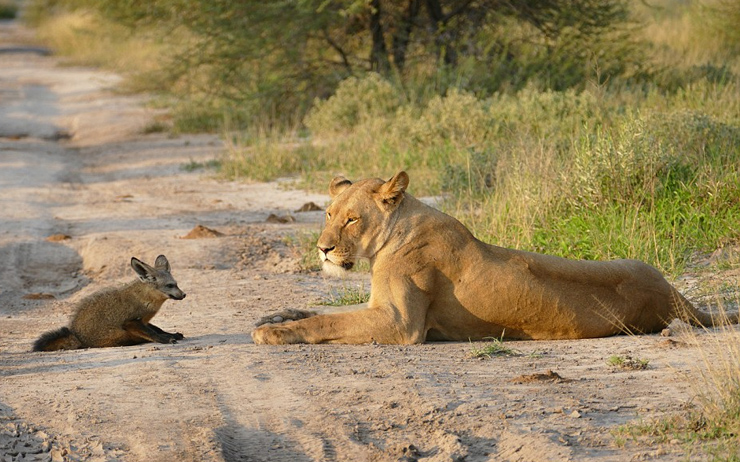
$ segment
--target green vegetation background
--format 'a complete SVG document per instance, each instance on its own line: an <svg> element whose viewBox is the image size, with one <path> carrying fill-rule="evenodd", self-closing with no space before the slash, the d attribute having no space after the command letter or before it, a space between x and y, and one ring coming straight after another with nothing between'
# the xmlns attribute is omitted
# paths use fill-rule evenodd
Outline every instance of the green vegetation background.
<svg viewBox="0 0 740 462"><path fill-rule="evenodd" d="M592 259L633 258L644 260L674 276L681 273L692 255L736 242L740 236L740 89L740 7L735 1L625 1L525 2L527 10L496 1L403 2L306 0L287 2L153 0L149 2L102 0L35 0L23 14L37 29L40 37L73 62L108 66L127 75L126 88L156 94L155 104L172 108L172 119L159 120L151 130L222 132L228 148L220 164L223 175L265 180L294 175L302 187L323 189L333 175L389 177L400 169L410 172L412 194L442 196L442 206L489 243L570 257Z"/></svg>

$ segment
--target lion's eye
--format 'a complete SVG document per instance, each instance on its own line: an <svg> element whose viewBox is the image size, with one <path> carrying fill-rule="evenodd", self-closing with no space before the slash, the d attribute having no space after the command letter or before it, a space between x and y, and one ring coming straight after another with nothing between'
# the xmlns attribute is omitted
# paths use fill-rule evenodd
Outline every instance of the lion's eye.
<svg viewBox="0 0 740 462"><path fill-rule="evenodd" d="M349 225L354 223L358 221L358 218L348 218L345 225Z"/></svg>
<svg viewBox="0 0 740 462"><path fill-rule="evenodd" d="M328 211L326 214L326 216L327 220L331 219L331 215Z"/></svg>

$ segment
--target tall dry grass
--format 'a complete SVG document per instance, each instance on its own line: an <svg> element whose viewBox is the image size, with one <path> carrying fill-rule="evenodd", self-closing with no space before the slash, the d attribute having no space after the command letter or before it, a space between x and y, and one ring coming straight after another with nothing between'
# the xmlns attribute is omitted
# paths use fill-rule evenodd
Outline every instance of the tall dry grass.
<svg viewBox="0 0 740 462"><path fill-rule="evenodd" d="M118 71L136 81L139 76L150 76L162 71L163 56L165 52L155 38L138 35L128 28L103 19L100 15L92 11L79 10L51 16L39 24L36 30L37 36L64 57L67 64L98 66ZM133 90L142 90L136 86Z"/></svg>
<svg viewBox="0 0 740 462"><path fill-rule="evenodd" d="M614 432L617 445L622 446L628 443L653 447L657 444L669 443L676 448L678 444L687 460L709 460L715 462L737 462L740 458L740 327L727 323L727 314L737 311L740 300L736 291L734 302L724 297L713 297L709 303L717 314L716 319L720 327L696 328L685 328L678 336L678 341L686 343L690 351L697 352L689 369L680 373L680 377L688 383L694 397L684 411L657 419L638 420L619 427Z"/></svg>

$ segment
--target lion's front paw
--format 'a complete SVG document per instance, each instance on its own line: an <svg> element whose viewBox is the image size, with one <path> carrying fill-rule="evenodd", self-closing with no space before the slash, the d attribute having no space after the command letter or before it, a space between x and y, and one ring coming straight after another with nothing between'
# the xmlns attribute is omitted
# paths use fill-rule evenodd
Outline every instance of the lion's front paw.
<svg viewBox="0 0 740 462"><path fill-rule="evenodd" d="M260 326L266 324L272 324L281 323L287 321L293 321L307 318L316 315L316 312L293 309L287 309L285 310L268 315L261 318L255 323L255 326Z"/></svg>
<svg viewBox="0 0 740 462"><path fill-rule="evenodd" d="M295 332L283 326L277 325L264 325L254 330L251 335L255 344L266 344L273 345L297 343L301 343L304 341Z"/></svg>

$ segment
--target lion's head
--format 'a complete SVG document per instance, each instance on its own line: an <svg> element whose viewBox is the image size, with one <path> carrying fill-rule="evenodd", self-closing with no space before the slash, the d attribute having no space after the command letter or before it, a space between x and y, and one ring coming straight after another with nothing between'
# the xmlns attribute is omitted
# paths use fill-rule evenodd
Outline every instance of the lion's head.
<svg viewBox="0 0 740 462"><path fill-rule="evenodd" d="M387 182L380 179L368 179L353 183L343 177L333 178L329 190L333 202L327 209L325 226L317 244L324 269L328 271L338 268L346 270L350 270L358 259L371 259L383 245L389 236L394 220L395 213L402 202L410 177L404 172L400 172Z"/></svg>

